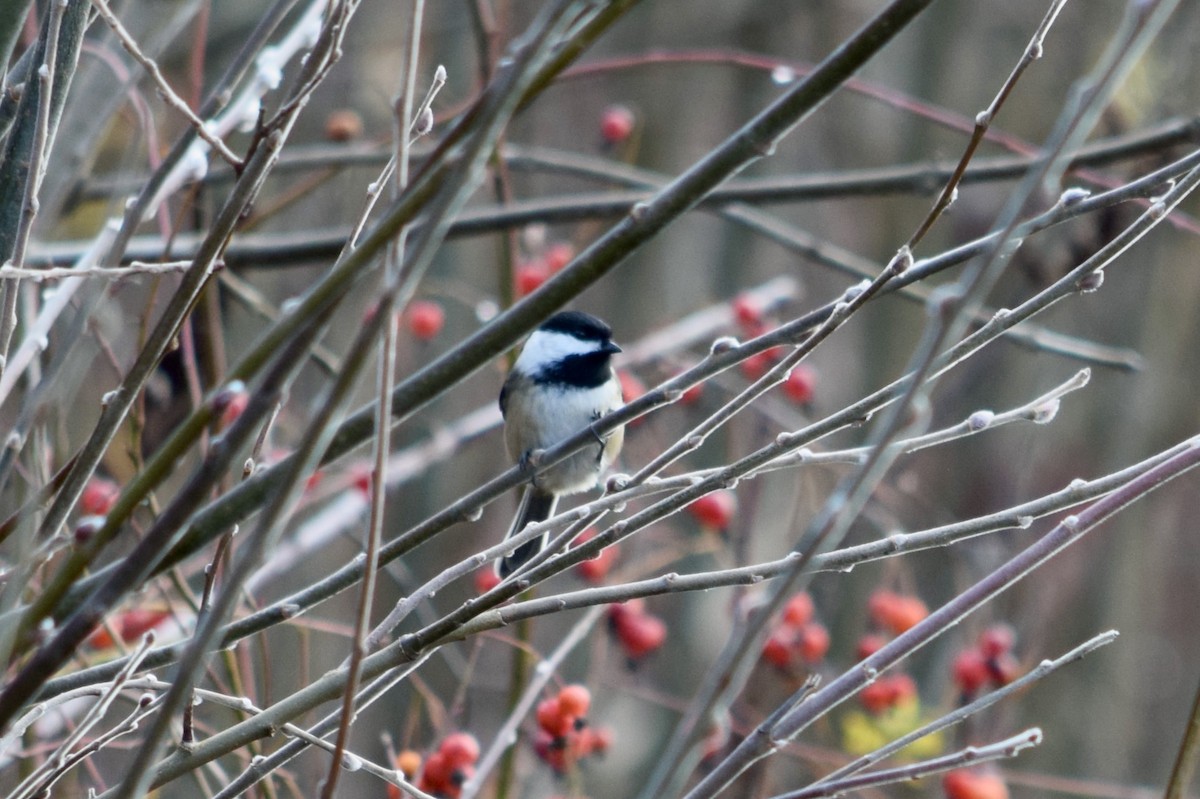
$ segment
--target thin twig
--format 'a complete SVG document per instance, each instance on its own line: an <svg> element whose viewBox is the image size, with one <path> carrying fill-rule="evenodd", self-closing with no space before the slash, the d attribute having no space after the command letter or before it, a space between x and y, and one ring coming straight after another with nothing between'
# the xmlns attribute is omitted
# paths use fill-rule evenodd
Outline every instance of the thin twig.
<svg viewBox="0 0 1200 799"><path fill-rule="evenodd" d="M49 14L44 35L45 39L43 62L36 73L39 86L36 119L25 175L24 191L19 220L13 239L11 263L19 268L23 266L33 224L39 209L39 194L46 167L46 161L51 140L51 108L53 100L59 33L67 4L67 0L55 0L50 5ZM18 283L5 283L0 311L0 375L5 371L10 343L16 324L16 307L19 288Z"/></svg>
<svg viewBox="0 0 1200 799"><path fill-rule="evenodd" d="M169 274L185 271L192 265L192 260L180 260L154 263L135 261L126 266L113 267L93 266L85 268L25 268L9 265L0 266L0 280L11 280L30 279L36 282L72 278L100 278L114 280L145 275ZM222 265L218 262L214 267L219 270Z"/></svg>
<svg viewBox="0 0 1200 799"><path fill-rule="evenodd" d="M991 744L967 747L959 751L931 759L857 776L847 777L831 783L811 786L807 788L776 795L771 799L819 799L823 797L842 796L845 792L869 787L913 780L961 766L1014 757L1024 749L1039 745L1042 741L1042 731L1035 727L1013 736Z"/></svg>
<svg viewBox="0 0 1200 799"><path fill-rule="evenodd" d="M977 149L984 139L1001 106L1010 94L1023 73L1034 61L1042 57L1044 39L1067 0L1054 0L1018 61L987 108L976 116L974 129L962 156L931 210L909 239L906 246L911 250L915 250L918 244L956 198L959 185Z"/></svg>
<svg viewBox="0 0 1200 799"><path fill-rule="evenodd" d="M202 119L195 114L190 107L170 86L163 75L156 61L145 54L104 0L91 0L92 5L112 30L126 50L147 72L155 83L159 96L170 106L184 116L200 138L210 146L227 162L237 170L241 169L244 164L243 160L234 154L221 139L210 130Z"/></svg>

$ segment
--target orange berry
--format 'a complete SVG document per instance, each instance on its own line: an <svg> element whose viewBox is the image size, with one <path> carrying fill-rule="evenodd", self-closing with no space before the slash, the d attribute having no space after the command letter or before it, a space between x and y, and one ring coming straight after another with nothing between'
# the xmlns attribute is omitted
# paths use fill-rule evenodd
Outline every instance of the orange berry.
<svg viewBox="0 0 1200 799"><path fill-rule="evenodd" d="M587 715L590 705L591 698L589 690L585 686L577 684L570 684L560 689L557 699L562 713L575 718L581 718Z"/></svg>
<svg viewBox="0 0 1200 799"><path fill-rule="evenodd" d="M881 589L874 592L868 600L868 612L875 624L897 635L902 633L914 626L928 616L928 611L923 601L916 597L897 594L893 592Z"/></svg>
<svg viewBox="0 0 1200 799"><path fill-rule="evenodd" d="M328 140L336 142L346 142L357 138L362 135L364 126L362 118L356 111L349 109L338 109L329 113L325 121L325 136Z"/></svg>
<svg viewBox="0 0 1200 799"><path fill-rule="evenodd" d="M397 769L404 774L405 778L411 781L420 769L422 764L422 759L420 754L414 750L409 749L401 752L396 756L395 763Z"/></svg>

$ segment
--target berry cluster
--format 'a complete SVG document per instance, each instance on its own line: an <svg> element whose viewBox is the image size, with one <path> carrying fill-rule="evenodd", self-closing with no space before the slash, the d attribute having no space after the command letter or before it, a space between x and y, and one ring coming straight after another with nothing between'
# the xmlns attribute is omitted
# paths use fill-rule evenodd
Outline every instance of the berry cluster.
<svg viewBox="0 0 1200 799"><path fill-rule="evenodd" d="M817 381L817 373L810 365L802 363L796 365L789 373L782 386L785 395L792 401L801 406L808 405L814 398ZM767 331L769 327L764 317L761 305L749 295L740 295L731 302L736 322L744 335L751 338L758 337ZM748 380L758 380L787 353L787 347L777 346L751 356L741 362L739 368Z"/></svg>
<svg viewBox="0 0 1200 799"><path fill-rule="evenodd" d="M782 671L791 672L801 665L810 669L824 659L830 644L830 636L826 628L814 618L814 604L808 592L801 592L792 596L786 604L780 618L773 628L763 647L762 659Z"/></svg>
<svg viewBox="0 0 1200 799"><path fill-rule="evenodd" d="M609 627L624 652L632 664L661 647L666 638L667 628L662 619L649 613L645 608L644 600L639 598L620 604L610 605L608 609L608 619Z"/></svg>
<svg viewBox="0 0 1200 799"><path fill-rule="evenodd" d="M456 799L460 796L463 784L473 775L475 766L480 756L480 747L474 736L465 732L457 732L446 736L441 742L437 750L425 759L422 768L422 759L418 753L412 750L405 750L396 757L396 765L409 781L414 781L418 789L432 795L449 799ZM389 790L389 796L398 798L402 794L397 790Z"/></svg>
<svg viewBox="0 0 1200 799"><path fill-rule="evenodd" d="M974 696L982 687L1006 685L1018 676L1020 667L1012 651L1015 641L1015 631L1008 624L996 624L983 631L974 646L967 647L958 653L952 664L952 677L960 689L965 700Z"/></svg>
<svg viewBox="0 0 1200 799"><path fill-rule="evenodd" d="M915 596L904 595L885 589L879 589L872 593L868 600L868 614L873 626L881 632L867 634L860 639L855 651L859 659L866 659L887 643L887 635L899 635L914 626L928 616L928 610L924 602ZM903 672L893 672L879 677L859 693L859 701L870 714L881 715L895 708L915 702L918 695L916 683L911 676Z"/></svg>
<svg viewBox="0 0 1200 799"><path fill-rule="evenodd" d="M522 260L517 264L514 274L516 292L519 297L524 297L538 288L548 279L568 264L575 256L574 248L569 244L564 242L550 243L537 255Z"/></svg>
<svg viewBox="0 0 1200 799"><path fill-rule="evenodd" d="M612 742L612 732L605 728L595 728L588 725L586 715L590 708L591 697L587 687L572 683L560 689L557 695L548 698L539 703L536 710L538 729L533 742L536 755L557 773L566 773L572 765L591 755L601 755L608 751Z"/></svg>

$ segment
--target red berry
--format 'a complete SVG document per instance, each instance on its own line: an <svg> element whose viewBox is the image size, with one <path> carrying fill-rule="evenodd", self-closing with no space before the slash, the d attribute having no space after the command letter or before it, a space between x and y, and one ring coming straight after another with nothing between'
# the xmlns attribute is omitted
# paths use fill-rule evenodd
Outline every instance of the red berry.
<svg viewBox="0 0 1200 799"><path fill-rule="evenodd" d="M521 264L517 267L515 275L516 293L520 298L530 294L542 285L550 276L550 271L542 261L533 261Z"/></svg>
<svg viewBox="0 0 1200 799"><path fill-rule="evenodd" d="M492 566L486 566L476 571L474 578L474 586L477 594L485 594L500 583L501 579Z"/></svg>
<svg viewBox="0 0 1200 799"><path fill-rule="evenodd" d="M1008 799L1007 787L1001 778L993 772L970 769L956 769L946 773L942 780L942 787L947 799Z"/></svg>
<svg viewBox="0 0 1200 799"><path fill-rule="evenodd" d="M557 698L560 709L563 713L576 718L581 718L587 715L590 705L591 698L590 693L584 685L572 684L563 687L560 691Z"/></svg>
<svg viewBox="0 0 1200 799"><path fill-rule="evenodd" d="M865 709L874 714L880 714L894 707L903 701L915 698L917 694L915 683L909 675L902 673L881 676L873 683L863 689L859 696L861 702Z"/></svg>
<svg viewBox="0 0 1200 799"><path fill-rule="evenodd" d="M806 592L799 592L791 597L785 605L783 612L783 619L787 624L798 627L802 626L812 619L814 612L812 597Z"/></svg>
<svg viewBox="0 0 1200 799"><path fill-rule="evenodd" d="M480 754L480 745L473 735L463 732L458 732L447 736L442 742L438 750L450 767L457 769L472 765L478 761Z"/></svg>
<svg viewBox="0 0 1200 799"><path fill-rule="evenodd" d="M823 660L829 649L831 641L829 633L825 627L818 622L808 622L801 630L797 642L797 646L801 659L809 665L815 665Z"/></svg>
<svg viewBox="0 0 1200 799"><path fill-rule="evenodd" d="M979 647L985 658L995 658L1011 652L1015 643L1016 632L1010 625L1001 623L989 627L980 634L979 641Z"/></svg>
<svg viewBox="0 0 1200 799"><path fill-rule="evenodd" d="M576 565L576 573L587 582L595 584L603 581L619 555L618 547L614 544L607 547L591 558ZM587 528L577 539L576 545L582 544L594 538L597 533L596 528Z"/></svg>
<svg viewBox="0 0 1200 799"><path fill-rule="evenodd" d="M646 393L646 387L644 383L633 374L622 369L618 374L624 402L629 403L637 399Z"/></svg>
<svg viewBox="0 0 1200 799"><path fill-rule="evenodd" d="M611 728L605 727L590 727L586 729L590 734L590 747L592 751L598 754L604 754L608 752L612 745L613 741L613 732Z"/></svg>
<svg viewBox="0 0 1200 799"><path fill-rule="evenodd" d="M620 617L615 629L617 639L625 653L632 659L638 659L660 648L665 640L667 631L666 624L658 617L645 613L634 614L626 613Z"/></svg>
<svg viewBox="0 0 1200 799"><path fill-rule="evenodd" d="M620 625L625 617L631 615L640 615L646 613L644 599L640 598L634 598L622 603L614 604L610 604L607 609L607 613L610 625L615 632L616 628Z"/></svg>
<svg viewBox="0 0 1200 799"><path fill-rule="evenodd" d="M224 430L231 426L245 410L249 401L249 395L241 381L234 381L230 388L225 389L216 397L214 405L218 413L218 428Z"/></svg>
<svg viewBox="0 0 1200 799"><path fill-rule="evenodd" d="M116 483L101 477L93 476L86 485L81 495L80 504L82 512L86 515L106 516L119 497L120 490Z"/></svg>
<svg viewBox="0 0 1200 799"><path fill-rule="evenodd" d="M543 256L544 263L551 274L556 273L566 266L574 257L575 253L574 249L571 245L564 242L559 242L550 245L546 250Z"/></svg>
<svg viewBox="0 0 1200 799"><path fill-rule="evenodd" d="M560 738L564 736L574 728L574 718L564 712L557 697L543 699L536 707L536 719L540 728L555 737Z"/></svg>
<svg viewBox="0 0 1200 799"><path fill-rule="evenodd" d="M369 497L372 489L372 469L365 464L359 464L350 468L351 485L361 494L365 497Z"/></svg>
<svg viewBox="0 0 1200 799"><path fill-rule="evenodd" d="M773 631L764 644L762 655L763 660L780 669L787 669L791 666L792 643L793 635L790 630L784 628Z"/></svg>
<svg viewBox="0 0 1200 799"><path fill-rule="evenodd" d="M881 589L874 592L868 600L868 612L875 624L897 635L901 634L923 620L928 614L927 607L919 598L897 594L893 592Z"/></svg>
<svg viewBox="0 0 1200 799"><path fill-rule="evenodd" d="M425 300L419 300L411 303L407 310L406 317L409 330L416 338L427 341L437 336L443 328L445 320L445 314L441 305L435 301Z"/></svg>
<svg viewBox="0 0 1200 799"><path fill-rule="evenodd" d="M798 404L804 405L812 401L815 392L816 378L815 370L805 364L800 364L793 368L783 385L783 390L790 399Z"/></svg>
<svg viewBox="0 0 1200 799"><path fill-rule="evenodd" d="M633 112L625 106L613 104L605 108L601 116L600 131L604 141L610 144L618 144L627 140L632 133L635 125L635 118Z"/></svg>
<svg viewBox="0 0 1200 799"><path fill-rule="evenodd" d="M732 302L732 307L736 321L742 328L750 332L755 332L761 328L762 322L762 308L760 303L747 294L740 294Z"/></svg>
<svg viewBox="0 0 1200 799"><path fill-rule="evenodd" d="M427 792L437 794L442 793L450 789L453 781L454 767L450 765L445 756L440 752L435 752L426 759L418 787Z"/></svg>
<svg viewBox="0 0 1200 799"><path fill-rule="evenodd" d="M757 380L763 376L771 366L773 362L768 350L750 356L740 362L739 367L745 377L750 380Z"/></svg>
<svg viewBox="0 0 1200 799"><path fill-rule="evenodd" d="M700 497L688 506L689 513L705 527L720 530L726 529L730 524L737 505L736 496L731 490L718 490Z"/></svg>
<svg viewBox="0 0 1200 799"><path fill-rule="evenodd" d="M883 637L875 634L865 634L859 641L856 647L856 656L858 660L863 660L875 653L887 643Z"/></svg>
<svg viewBox="0 0 1200 799"><path fill-rule="evenodd" d="M868 712L875 714L881 714L892 706L892 695L890 687L887 683L883 682L882 678L865 687L859 694L859 701Z"/></svg>
<svg viewBox="0 0 1200 799"><path fill-rule="evenodd" d="M1019 676L1021 671L1020 665L1016 658L1009 652L996 657L987 659L987 666L992 679L996 684L1001 686L1009 684Z"/></svg>
<svg viewBox="0 0 1200 799"><path fill-rule="evenodd" d="M683 391L680 397L680 402L686 405L693 405L700 401L703 393L703 383L696 383Z"/></svg>
<svg viewBox="0 0 1200 799"><path fill-rule="evenodd" d="M538 730L534 736L533 742L534 750L538 757L557 773L561 774L565 772L567 768L566 748L562 745L560 739L543 730Z"/></svg>
<svg viewBox="0 0 1200 799"><path fill-rule="evenodd" d="M604 581L619 555L617 545L611 545L603 550L594 557L577 564L576 571L580 578L589 583L598 584Z"/></svg>
<svg viewBox="0 0 1200 799"><path fill-rule="evenodd" d="M964 694L972 695L989 682L991 676L988 667L987 660L977 648L973 647L960 651L953 660L952 667L952 678Z"/></svg>
<svg viewBox="0 0 1200 799"><path fill-rule="evenodd" d="M901 634L925 619L928 615L928 610L924 602L914 596L903 596L891 620L891 629L897 635Z"/></svg>

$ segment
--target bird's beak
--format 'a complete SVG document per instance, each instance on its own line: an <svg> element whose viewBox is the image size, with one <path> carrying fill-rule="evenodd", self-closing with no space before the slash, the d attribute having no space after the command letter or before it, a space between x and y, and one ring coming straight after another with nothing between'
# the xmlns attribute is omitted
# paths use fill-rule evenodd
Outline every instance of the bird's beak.
<svg viewBox="0 0 1200 799"><path fill-rule="evenodd" d="M602 351L611 354L619 353L623 351L619 346L612 342L608 341L603 344Z"/></svg>

